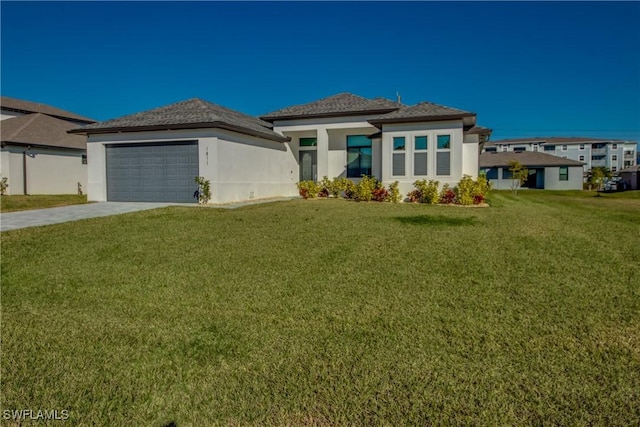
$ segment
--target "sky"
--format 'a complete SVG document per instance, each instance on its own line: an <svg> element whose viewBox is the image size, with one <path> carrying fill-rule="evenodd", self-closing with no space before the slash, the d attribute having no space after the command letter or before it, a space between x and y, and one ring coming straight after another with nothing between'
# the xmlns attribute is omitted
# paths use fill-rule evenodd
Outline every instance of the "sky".
<svg viewBox="0 0 640 427"><path fill-rule="evenodd" d="M405 105L428 101L477 113L478 124L494 129L491 139L543 136L580 136L640 141L640 2L200 2L16 2L3 0L0 4L1 19L0 88L2 95L48 104L102 121L196 97L256 116L289 106L310 102L345 91L369 98L380 97L395 99L398 93Z"/></svg>

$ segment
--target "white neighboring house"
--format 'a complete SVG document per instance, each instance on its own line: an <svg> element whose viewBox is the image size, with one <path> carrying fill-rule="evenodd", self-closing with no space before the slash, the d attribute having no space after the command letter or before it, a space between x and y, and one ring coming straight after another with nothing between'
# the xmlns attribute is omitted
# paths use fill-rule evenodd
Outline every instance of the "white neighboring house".
<svg viewBox="0 0 640 427"><path fill-rule="evenodd" d="M88 195L90 201L139 201L196 202L194 177L201 176L211 182L212 204L260 198L298 195L296 185L300 180L342 177L358 179L363 175L372 175L388 184L398 179L405 194L416 179L437 179L443 183L456 184L464 174L477 176L480 145L492 130L475 126L476 114L428 103L408 107L383 98L369 99L345 93L307 104L292 106L257 118L199 99L193 99L72 130L71 134L87 134L89 162Z"/></svg>
<svg viewBox="0 0 640 427"><path fill-rule="evenodd" d="M7 177L9 186L6 195L44 194L75 194L86 188L87 176L86 137L79 135L71 135L66 132L73 128L96 122L91 119L47 105L3 96L0 102L1 111L0 134L1 145L0 160L0 177Z"/></svg>
<svg viewBox="0 0 640 427"><path fill-rule="evenodd" d="M325 176L329 178L344 177L357 181L363 175L373 176L387 185L399 180L401 193L405 194L413 189L413 182L422 179L434 179L455 186L465 174L476 178L478 171L478 156L482 145L491 133L490 129L476 126L476 114L427 102L423 102L413 106L408 106L382 98L369 99L346 93L341 93L315 102L289 107L261 116L263 120L273 123L274 130L290 138L290 146L298 165L298 180L318 180Z"/></svg>
<svg viewBox="0 0 640 427"><path fill-rule="evenodd" d="M480 154L480 169L491 183L493 189L500 190L511 189L514 182L510 170L512 161L517 161L528 169L528 179L521 185L515 183L518 188L558 190L581 190L583 181L582 162L538 152L510 151L512 152L487 152Z"/></svg>
<svg viewBox="0 0 640 427"><path fill-rule="evenodd" d="M637 154L637 142L633 141L579 137L536 137L532 138L506 139L488 142L484 147L484 152L510 152L537 151L552 155L577 161L584 163L583 170L585 175L592 167L605 167L615 173L621 170L635 165Z"/></svg>

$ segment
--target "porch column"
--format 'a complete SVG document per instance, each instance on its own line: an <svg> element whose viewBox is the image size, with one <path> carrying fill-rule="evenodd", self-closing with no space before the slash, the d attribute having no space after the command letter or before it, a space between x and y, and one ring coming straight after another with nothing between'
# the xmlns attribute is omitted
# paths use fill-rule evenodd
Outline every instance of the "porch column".
<svg viewBox="0 0 640 427"><path fill-rule="evenodd" d="M322 127L317 129L317 181L321 180L325 175L332 179L333 177L328 176L329 167L328 157L329 145L329 136L326 128Z"/></svg>

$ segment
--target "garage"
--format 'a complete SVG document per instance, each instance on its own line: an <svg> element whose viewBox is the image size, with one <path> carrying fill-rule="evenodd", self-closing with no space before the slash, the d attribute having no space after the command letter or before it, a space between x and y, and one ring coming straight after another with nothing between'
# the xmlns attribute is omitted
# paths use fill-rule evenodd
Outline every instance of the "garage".
<svg viewBox="0 0 640 427"><path fill-rule="evenodd" d="M197 187L194 181L195 177L199 176L198 157L198 145L196 141L187 142L171 142L140 144L112 144L106 146L106 173L107 201L140 202L164 202L197 203L194 194Z"/></svg>

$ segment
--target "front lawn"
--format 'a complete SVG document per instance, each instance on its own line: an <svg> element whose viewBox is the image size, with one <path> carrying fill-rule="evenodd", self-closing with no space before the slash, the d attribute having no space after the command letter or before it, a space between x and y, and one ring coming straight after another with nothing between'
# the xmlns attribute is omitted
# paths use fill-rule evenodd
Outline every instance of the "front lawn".
<svg viewBox="0 0 640 427"><path fill-rule="evenodd" d="M36 209L41 209L62 206L81 204L87 203L87 195L31 195L27 196L23 195L5 195L0 197L0 212L9 212Z"/></svg>
<svg viewBox="0 0 640 427"><path fill-rule="evenodd" d="M343 200L294 200L230 210L175 207L2 233L2 409L68 409L70 425L308 425L640 425L640 269L640 198L576 193L521 191L517 196L497 191L489 195L490 208L469 209L444 206L347 202Z"/></svg>

